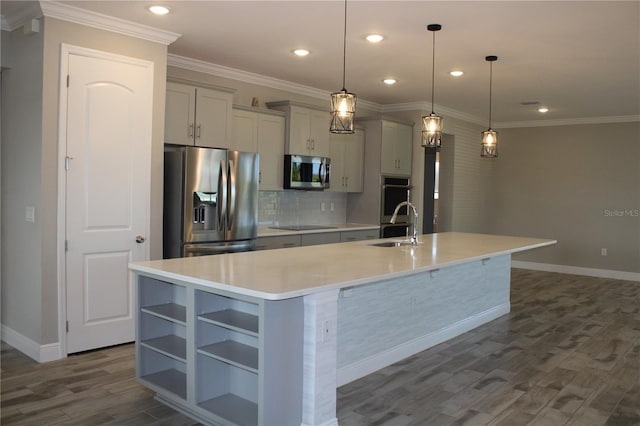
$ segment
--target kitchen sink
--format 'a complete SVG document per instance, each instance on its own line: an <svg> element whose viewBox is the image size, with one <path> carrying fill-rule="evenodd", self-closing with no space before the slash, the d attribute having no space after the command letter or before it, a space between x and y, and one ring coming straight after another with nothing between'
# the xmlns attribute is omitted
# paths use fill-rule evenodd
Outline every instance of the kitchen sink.
<svg viewBox="0 0 640 426"><path fill-rule="evenodd" d="M409 246L413 245L408 241L384 241L386 242L373 243L367 245L378 247L394 247Z"/></svg>

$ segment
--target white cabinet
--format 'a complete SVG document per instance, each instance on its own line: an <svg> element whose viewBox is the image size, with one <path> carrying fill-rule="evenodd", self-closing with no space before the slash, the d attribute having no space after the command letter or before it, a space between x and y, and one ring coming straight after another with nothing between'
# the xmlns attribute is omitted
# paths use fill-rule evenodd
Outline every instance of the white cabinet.
<svg viewBox="0 0 640 426"><path fill-rule="evenodd" d="M340 242L346 242L367 240L380 238L380 231L377 229L373 229L369 230L364 230L346 231L340 232Z"/></svg>
<svg viewBox="0 0 640 426"><path fill-rule="evenodd" d="M285 131L285 115L276 111L261 111L237 106L233 108L232 137L234 149L247 152L258 152L260 157L259 190L283 190L283 184Z"/></svg>
<svg viewBox="0 0 640 426"><path fill-rule="evenodd" d="M286 112L286 144L285 149L287 154L306 155L312 156L329 157L329 138L330 134L329 129L330 120L328 111L326 111L308 106L299 105L286 101L281 102L271 102L266 104L270 108Z"/></svg>
<svg viewBox="0 0 640 426"><path fill-rule="evenodd" d="M394 175L411 176L412 154L412 127L404 124L382 120L381 149L381 173L384 175Z"/></svg>
<svg viewBox="0 0 640 426"><path fill-rule="evenodd" d="M266 250L283 248L300 247L300 235L283 235L281 236L275 236L261 237L257 238L256 246L256 250Z"/></svg>
<svg viewBox="0 0 640 426"><path fill-rule="evenodd" d="M136 352L136 376L139 382L156 392L162 401L181 410L204 424L242 425L273 424L300 424L302 420L299 409L302 399L303 323L289 319L303 316L302 298L271 301L233 294L189 283L180 284L137 273L138 298Z"/></svg>
<svg viewBox="0 0 640 426"><path fill-rule="evenodd" d="M236 150L244 152L258 152L258 114L255 112L242 109L238 109L234 107L232 114L232 140Z"/></svg>
<svg viewBox="0 0 640 426"><path fill-rule="evenodd" d="M309 246L327 244L336 243L340 242L340 232L330 232L322 233L315 233L301 234L300 237L301 242L300 245L303 246Z"/></svg>
<svg viewBox="0 0 640 426"><path fill-rule="evenodd" d="M364 130L360 129L355 129L355 134L331 134L330 141L331 177L330 191L339 192L363 192L363 170L365 137Z"/></svg>
<svg viewBox="0 0 640 426"><path fill-rule="evenodd" d="M167 82L165 113L165 143L221 148L230 148L231 137L232 93L227 91L195 86L176 82Z"/></svg>

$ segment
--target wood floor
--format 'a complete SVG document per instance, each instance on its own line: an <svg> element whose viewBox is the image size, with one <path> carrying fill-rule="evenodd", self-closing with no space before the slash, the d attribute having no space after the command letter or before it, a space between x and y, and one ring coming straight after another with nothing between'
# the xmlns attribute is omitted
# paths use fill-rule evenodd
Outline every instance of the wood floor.
<svg viewBox="0 0 640 426"><path fill-rule="evenodd" d="M484 326L339 388L338 393L338 416L340 425L550 425L640 425L640 283L513 269L512 274L512 312ZM134 381L133 344L70 356L66 359L39 365L3 342L1 354L1 425L193 425L197 423L155 401L152 394Z"/></svg>

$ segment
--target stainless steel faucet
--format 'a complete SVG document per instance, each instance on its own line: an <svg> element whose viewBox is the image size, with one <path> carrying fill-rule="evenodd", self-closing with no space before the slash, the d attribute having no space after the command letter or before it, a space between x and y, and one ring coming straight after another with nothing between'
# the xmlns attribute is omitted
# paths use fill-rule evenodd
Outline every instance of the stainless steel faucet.
<svg viewBox="0 0 640 426"><path fill-rule="evenodd" d="M395 224L397 217L398 212L402 206L408 206L413 210L414 216L412 223L413 232L410 241L411 245L418 245L417 233L417 229L418 215L417 208L411 202L407 201L403 201L397 205L395 209L392 217L389 223Z"/></svg>

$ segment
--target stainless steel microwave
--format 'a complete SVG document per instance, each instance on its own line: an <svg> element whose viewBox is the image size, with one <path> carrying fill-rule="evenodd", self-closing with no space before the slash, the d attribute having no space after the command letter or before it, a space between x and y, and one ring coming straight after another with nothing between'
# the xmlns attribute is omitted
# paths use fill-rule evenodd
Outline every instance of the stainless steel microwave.
<svg viewBox="0 0 640 426"><path fill-rule="evenodd" d="M283 185L285 189L318 190L323 190L330 187L330 158L295 155L285 155L284 168L284 180Z"/></svg>

